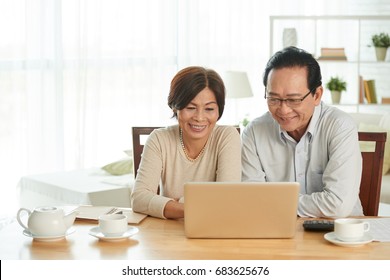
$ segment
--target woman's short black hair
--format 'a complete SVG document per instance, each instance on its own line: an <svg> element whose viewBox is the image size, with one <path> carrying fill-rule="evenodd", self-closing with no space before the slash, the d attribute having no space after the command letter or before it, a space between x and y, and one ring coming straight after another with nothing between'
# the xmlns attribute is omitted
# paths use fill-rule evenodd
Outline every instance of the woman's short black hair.
<svg viewBox="0 0 390 280"><path fill-rule="evenodd" d="M265 87L267 87L268 77L269 74L272 69L276 69L298 67L305 67L307 70L307 85L310 90L314 92L316 88L322 85L322 79L320 67L316 59L309 53L302 49L294 47L287 47L282 50L275 53L269 60L266 66L263 77L263 83Z"/></svg>
<svg viewBox="0 0 390 280"><path fill-rule="evenodd" d="M179 71L172 80L171 83L168 99L168 106L174 111L173 116L177 118L177 114L176 110L180 110L185 108L197 95L200 92L207 87L214 93L219 110L219 115L218 120L220 119L223 113L225 104L225 87L223 81L220 76L216 71L197 66L190 66Z"/></svg>

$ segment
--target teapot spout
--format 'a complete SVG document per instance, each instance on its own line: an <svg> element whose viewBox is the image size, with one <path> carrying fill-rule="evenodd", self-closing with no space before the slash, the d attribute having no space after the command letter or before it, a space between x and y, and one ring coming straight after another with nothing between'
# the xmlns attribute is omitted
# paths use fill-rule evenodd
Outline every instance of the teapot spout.
<svg viewBox="0 0 390 280"><path fill-rule="evenodd" d="M64 217L64 223L66 227L66 228L70 228L73 224L79 211L73 211L71 212L65 216Z"/></svg>

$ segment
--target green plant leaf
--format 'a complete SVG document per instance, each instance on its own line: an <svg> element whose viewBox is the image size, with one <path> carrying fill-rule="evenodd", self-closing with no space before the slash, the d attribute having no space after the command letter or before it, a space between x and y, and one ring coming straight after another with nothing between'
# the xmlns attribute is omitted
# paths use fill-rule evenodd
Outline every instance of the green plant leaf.
<svg viewBox="0 0 390 280"><path fill-rule="evenodd" d="M377 34L376 34L372 36L372 42L375 47L381 47L386 48L390 47L390 36L386 33L382 33L384 32Z"/></svg>
<svg viewBox="0 0 390 280"><path fill-rule="evenodd" d="M331 77L329 81L326 84L326 88L330 90L331 91L346 91L347 85L347 83L342 79L336 76L337 77Z"/></svg>

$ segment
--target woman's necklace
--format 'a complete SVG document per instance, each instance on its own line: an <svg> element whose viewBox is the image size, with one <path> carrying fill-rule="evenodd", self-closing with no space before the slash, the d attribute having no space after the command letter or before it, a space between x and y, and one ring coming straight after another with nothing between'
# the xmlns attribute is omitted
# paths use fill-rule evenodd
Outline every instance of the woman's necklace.
<svg viewBox="0 0 390 280"><path fill-rule="evenodd" d="M181 127L180 129L180 142L183 150L186 157L189 161L194 162L198 160L199 158L204 152L206 145L205 145L197 156L195 159L194 157L194 159L189 156L186 150L183 140L183 133Z"/></svg>

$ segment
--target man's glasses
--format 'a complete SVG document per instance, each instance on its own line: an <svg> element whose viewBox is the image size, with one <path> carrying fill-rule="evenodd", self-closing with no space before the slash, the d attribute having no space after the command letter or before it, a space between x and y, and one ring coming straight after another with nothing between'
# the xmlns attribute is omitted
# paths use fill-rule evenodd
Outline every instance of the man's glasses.
<svg viewBox="0 0 390 280"><path fill-rule="evenodd" d="M269 106L279 106L283 103L281 102L286 102L286 105L289 107L298 107L303 101L312 91L313 90L311 90L301 98L293 98L283 99L271 97L268 97L266 96L267 92L265 88L265 93L264 98L267 99L267 102Z"/></svg>

